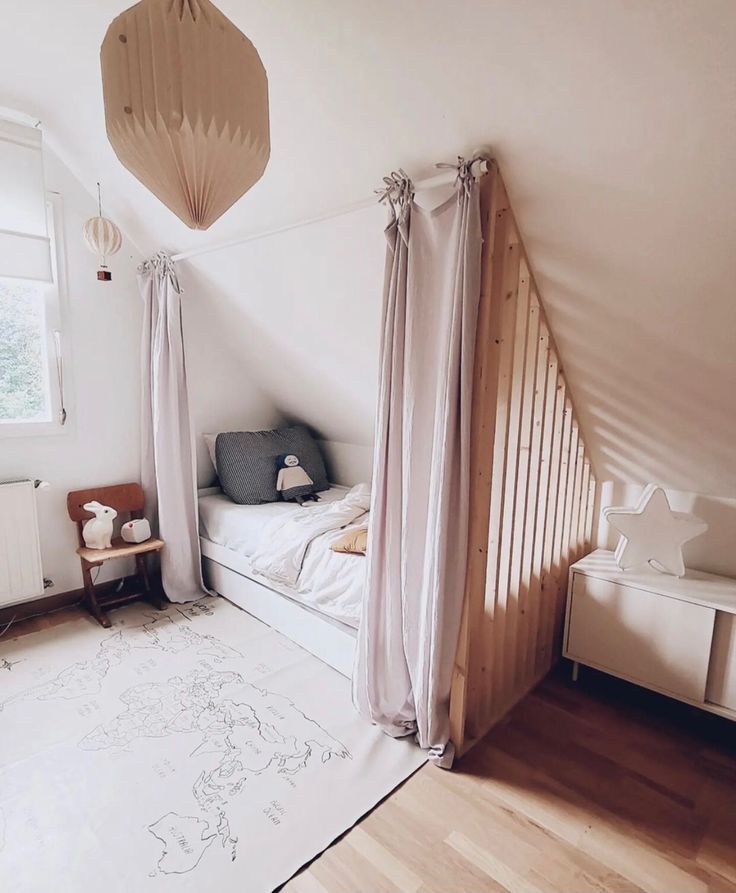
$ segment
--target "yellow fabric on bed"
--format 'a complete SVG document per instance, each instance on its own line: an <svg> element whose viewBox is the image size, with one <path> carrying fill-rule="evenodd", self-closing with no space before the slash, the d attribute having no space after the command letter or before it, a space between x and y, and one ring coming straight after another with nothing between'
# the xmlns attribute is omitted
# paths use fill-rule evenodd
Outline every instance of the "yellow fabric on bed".
<svg viewBox="0 0 736 893"><path fill-rule="evenodd" d="M333 551L343 553L362 555L366 555L368 529L365 527L360 527L348 531L332 543L330 547Z"/></svg>

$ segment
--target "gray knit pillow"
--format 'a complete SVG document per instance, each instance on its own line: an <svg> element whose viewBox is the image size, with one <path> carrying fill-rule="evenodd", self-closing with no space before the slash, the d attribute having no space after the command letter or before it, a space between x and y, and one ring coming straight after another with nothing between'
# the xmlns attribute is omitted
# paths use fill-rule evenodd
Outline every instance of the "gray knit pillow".
<svg viewBox="0 0 736 893"><path fill-rule="evenodd" d="M291 426L272 430L249 432L230 432L218 434L216 441L217 472L223 492L236 503L252 505L277 501L279 494L276 489L277 469L277 457L282 454L292 454L298 457L301 465L314 482L317 492L329 488L324 462L316 442L304 426Z"/></svg>

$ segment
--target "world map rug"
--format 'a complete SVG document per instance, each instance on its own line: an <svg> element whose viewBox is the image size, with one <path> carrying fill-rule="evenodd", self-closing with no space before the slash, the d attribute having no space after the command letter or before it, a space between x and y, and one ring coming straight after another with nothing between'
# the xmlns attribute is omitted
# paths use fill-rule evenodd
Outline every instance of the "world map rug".
<svg viewBox="0 0 736 893"><path fill-rule="evenodd" d="M0 638L0 887L4 893L170 893L174 892L265 893L278 887L343 833L426 760L412 741L390 739L353 712L349 681L287 639L222 599L209 597L189 606L170 606L163 612L139 604L115 611L113 628L105 631L87 617L14 639Z"/></svg>

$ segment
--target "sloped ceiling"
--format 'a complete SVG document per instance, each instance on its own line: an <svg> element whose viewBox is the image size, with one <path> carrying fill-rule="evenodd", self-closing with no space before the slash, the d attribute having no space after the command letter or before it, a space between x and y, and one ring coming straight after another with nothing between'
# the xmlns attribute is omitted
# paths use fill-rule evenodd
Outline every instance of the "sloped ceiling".
<svg viewBox="0 0 736 893"><path fill-rule="evenodd" d="M487 144L498 157L540 286L599 475L632 481L655 480L679 489L736 496L736 172L736 4L730 0L482 0L391 2L387 0L220 0L219 6L256 43L269 74L273 156L263 180L207 233L191 233L120 167L105 138L97 51L108 23L126 4L115 0L35 0L31 3L5 3L0 38L0 103L39 116L55 149L90 189L101 178L110 210L143 251L165 245L176 251L258 230L365 197L387 171L400 165L417 177L427 173L432 163ZM243 278L222 275L224 253L200 264L226 305L241 306ZM330 385L306 349L292 352L291 376L306 376L330 404ZM255 304L252 298L247 314L294 345L299 337L283 319L273 322L268 300ZM372 375L378 316L373 311L357 368ZM277 398L294 390L265 381ZM351 421L346 439L364 437ZM371 259L381 257L378 241L367 250Z"/></svg>

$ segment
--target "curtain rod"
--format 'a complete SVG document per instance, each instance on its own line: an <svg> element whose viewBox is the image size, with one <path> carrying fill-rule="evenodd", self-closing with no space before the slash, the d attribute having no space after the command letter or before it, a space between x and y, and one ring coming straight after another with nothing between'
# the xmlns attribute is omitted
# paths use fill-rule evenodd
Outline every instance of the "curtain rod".
<svg viewBox="0 0 736 893"><path fill-rule="evenodd" d="M370 198L355 202L323 213L317 216L296 221L267 230L231 239L226 241L188 250L172 255L171 260L176 261L188 259L276 235L293 229L311 225L338 217L373 206L378 203L375 195ZM453 183L458 174L452 169L432 177L418 181L413 185L417 191L435 188ZM478 176L487 173L488 167L487 161L483 159L478 159Z"/></svg>

